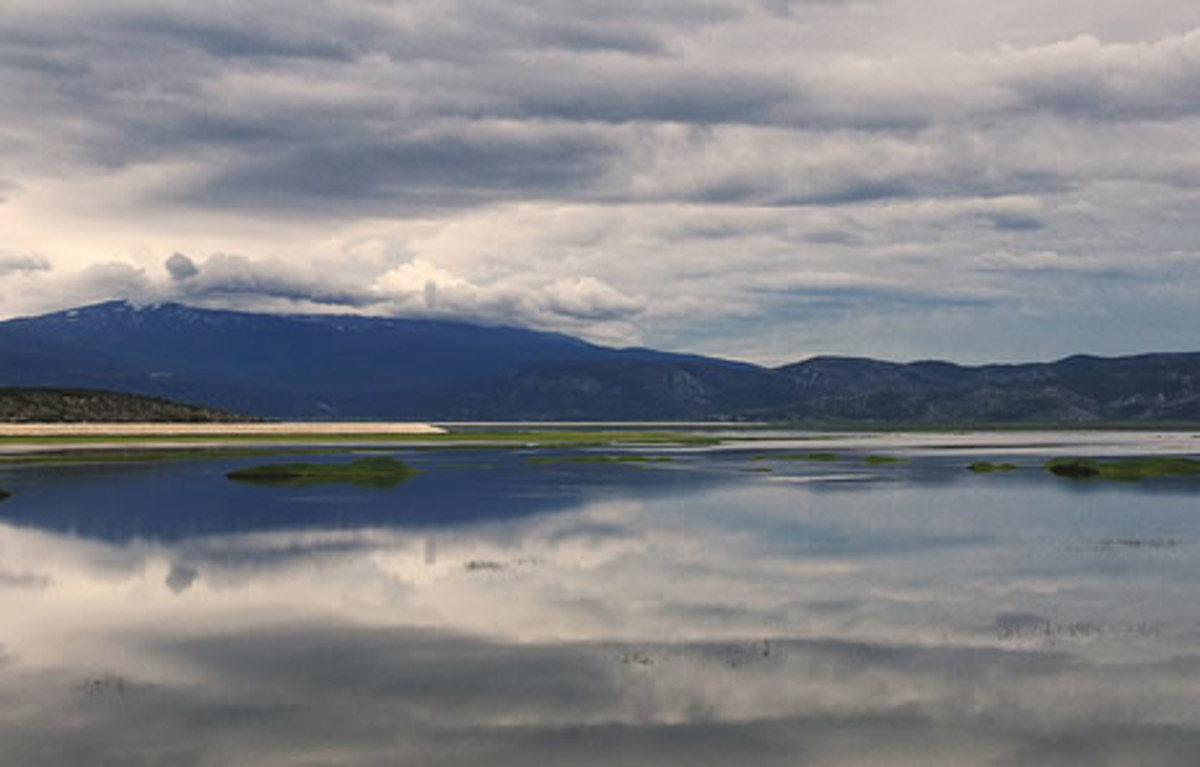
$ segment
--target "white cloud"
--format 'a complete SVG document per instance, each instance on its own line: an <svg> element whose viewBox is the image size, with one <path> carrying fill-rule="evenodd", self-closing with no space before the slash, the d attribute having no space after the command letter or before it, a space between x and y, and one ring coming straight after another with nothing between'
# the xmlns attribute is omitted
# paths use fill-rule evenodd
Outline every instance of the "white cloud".
<svg viewBox="0 0 1200 767"><path fill-rule="evenodd" d="M639 338L629 323L645 308L641 300L626 295L600 280L591 276L545 281L534 275L518 275L483 284L473 283L424 259L418 258L383 273L372 285L373 292L389 304L393 314L463 317L484 321L512 323L541 328L568 328L594 340L622 344L636 343Z"/></svg>

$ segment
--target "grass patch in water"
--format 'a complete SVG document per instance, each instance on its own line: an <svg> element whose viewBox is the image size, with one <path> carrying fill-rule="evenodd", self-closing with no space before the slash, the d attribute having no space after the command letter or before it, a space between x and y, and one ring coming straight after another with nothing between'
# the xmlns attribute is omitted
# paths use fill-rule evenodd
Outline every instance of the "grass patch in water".
<svg viewBox="0 0 1200 767"><path fill-rule="evenodd" d="M1154 456L1156 457L1136 457L1105 460L1086 458L1058 458L1045 462L1044 468L1059 477L1082 480L1091 479L1105 479L1121 481L1137 481L1141 479L1200 475L1200 460L1188 458Z"/></svg>
<svg viewBox="0 0 1200 767"><path fill-rule="evenodd" d="M6 499L10 498L12 494L0 488L0 501L6 500Z"/></svg>
<svg viewBox="0 0 1200 767"><path fill-rule="evenodd" d="M233 480L253 484L295 487L331 483L343 483L378 489L391 489L419 472L392 457L380 456L355 460L348 463L331 463L325 464L297 463L268 464L230 471L226 476Z"/></svg>
<svg viewBox="0 0 1200 767"><path fill-rule="evenodd" d="M835 453L823 452L812 452L809 453L758 454L751 456L751 460L760 461L772 460L789 461L807 461L830 462L839 460L839 456Z"/></svg>
<svg viewBox="0 0 1200 767"><path fill-rule="evenodd" d="M882 455L869 455L863 458L863 462L869 465L883 465L903 463L908 463L911 459L898 457Z"/></svg>
<svg viewBox="0 0 1200 767"><path fill-rule="evenodd" d="M1009 472L1017 469L1016 465L1009 463L995 463L984 461L970 463L966 468L972 472L981 473Z"/></svg>
<svg viewBox="0 0 1200 767"><path fill-rule="evenodd" d="M568 463L591 464L638 464L672 462L674 458L666 456L620 455L580 455L578 456L538 456L529 458L530 462L540 464L557 464Z"/></svg>

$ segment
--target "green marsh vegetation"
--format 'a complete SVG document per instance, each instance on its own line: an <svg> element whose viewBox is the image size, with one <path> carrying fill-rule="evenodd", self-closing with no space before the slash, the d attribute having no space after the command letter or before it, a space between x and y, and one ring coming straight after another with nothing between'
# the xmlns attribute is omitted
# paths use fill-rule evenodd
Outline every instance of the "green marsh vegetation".
<svg viewBox="0 0 1200 767"><path fill-rule="evenodd" d="M912 459L883 455L869 455L863 458L863 462L869 465L884 465L904 463L908 463Z"/></svg>
<svg viewBox="0 0 1200 767"><path fill-rule="evenodd" d="M821 462L834 462L842 460L842 456L836 453L828 452L808 452L804 453L783 453L775 454L767 453L751 455L751 461L798 461ZM861 458L862 462L871 465L882 465L904 463L908 463L911 459L884 455L868 455Z"/></svg>
<svg viewBox="0 0 1200 767"><path fill-rule="evenodd" d="M503 450L537 448L640 447L650 446L677 447L713 445L720 443L720 439L696 433L615 429L565 431L531 429L449 432L442 434L304 434L261 435L241 434L215 435L94 435L0 436L0 445L30 445L30 451L0 455L0 465L23 464L137 463L163 461L302 455L343 454L360 447L380 447L422 450Z"/></svg>
<svg viewBox="0 0 1200 767"><path fill-rule="evenodd" d="M354 460L347 463L285 463L260 465L232 471L225 475L230 479L251 484L294 487L333 483L346 484L375 489L391 489L420 472L389 456L377 456Z"/></svg>
<svg viewBox="0 0 1200 767"><path fill-rule="evenodd" d="M260 434L235 433L215 435L142 434L136 435L0 435L0 445L49 444L68 446L102 443L141 445L158 441L175 443L224 445L228 443L249 444L305 443L318 445L327 443L350 444L384 443L416 448L460 447L466 445L473 447L600 447L622 445L708 446L722 443L722 438L691 432L604 429L560 431L555 429L452 431L440 434L401 434L393 433L365 434L309 433Z"/></svg>
<svg viewBox="0 0 1200 767"><path fill-rule="evenodd" d="M1082 480L1099 479L1122 481L1135 481L1152 478L1195 476L1200 475L1200 460L1190 458L1153 456L1110 459L1105 460L1086 458L1058 458L1045 462L1044 468L1059 477Z"/></svg>
<svg viewBox="0 0 1200 767"><path fill-rule="evenodd" d="M613 445L627 445L708 446L720 444L723 438L693 432L675 431L607 430L588 431L521 430L517 431L473 431L453 432L437 435L420 435L422 443L435 444L439 441L446 442L517 442L523 445L546 447L558 446L569 447L601 447Z"/></svg>
<svg viewBox="0 0 1200 767"><path fill-rule="evenodd" d="M804 461L831 462L840 460L840 456L836 453L824 452L811 452L809 453L791 453L769 454L758 454L751 456L751 460L758 461L778 460L779 461Z"/></svg>
<svg viewBox="0 0 1200 767"><path fill-rule="evenodd" d="M1007 472L1016 470L1017 468L1014 464L1008 463L995 463L984 461L970 463L966 468L971 471L977 473L984 473Z"/></svg>
<svg viewBox="0 0 1200 767"><path fill-rule="evenodd" d="M586 455L564 456L536 456L529 459L530 463L543 464L626 464L635 465L672 462L675 458L668 456L652 456L632 454L621 454L617 455Z"/></svg>

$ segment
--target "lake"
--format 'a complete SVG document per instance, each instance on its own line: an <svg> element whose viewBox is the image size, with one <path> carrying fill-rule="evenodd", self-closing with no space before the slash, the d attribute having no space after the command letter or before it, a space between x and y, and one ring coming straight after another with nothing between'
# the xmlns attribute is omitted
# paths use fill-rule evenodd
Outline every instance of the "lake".
<svg viewBox="0 0 1200 767"><path fill-rule="evenodd" d="M781 431L751 443L634 449L387 449L421 473L389 490L348 485L260 486L229 481L225 472L263 462L253 458L0 466L0 487L15 493L0 505L0 761L6 767L77 765L773 765L1195 765L1200 751L1200 477L1120 482L1063 480L1040 468L1050 455L1200 454L1194 434L1090 434L844 435L821 440ZM1010 461L1017 470L978 475L964 468L976 460ZM655 461L574 461L599 455L663 458ZM836 453L830 460L797 459L816 451Z"/></svg>

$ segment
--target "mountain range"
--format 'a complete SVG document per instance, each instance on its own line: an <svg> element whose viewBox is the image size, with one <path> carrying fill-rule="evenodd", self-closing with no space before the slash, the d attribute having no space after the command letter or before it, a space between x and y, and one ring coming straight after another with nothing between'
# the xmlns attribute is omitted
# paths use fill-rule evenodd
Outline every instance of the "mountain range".
<svg viewBox="0 0 1200 767"><path fill-rule="evenodd" d="M703 356L639 349L612 349L560 334L449 321L324 315L277 315L203 309L170 303L140 306L118 301L0 322L0 386L102 389L163 397L265 417L316 419L530 420L648 420L693 419L768 420L820 423L927 423L1177 421L1200 420L1200 353L1163 353L1114 358L1076 356L1049 363L966 366L934 361L899 363L848 357L817 357L773 368Z"/></svg>

